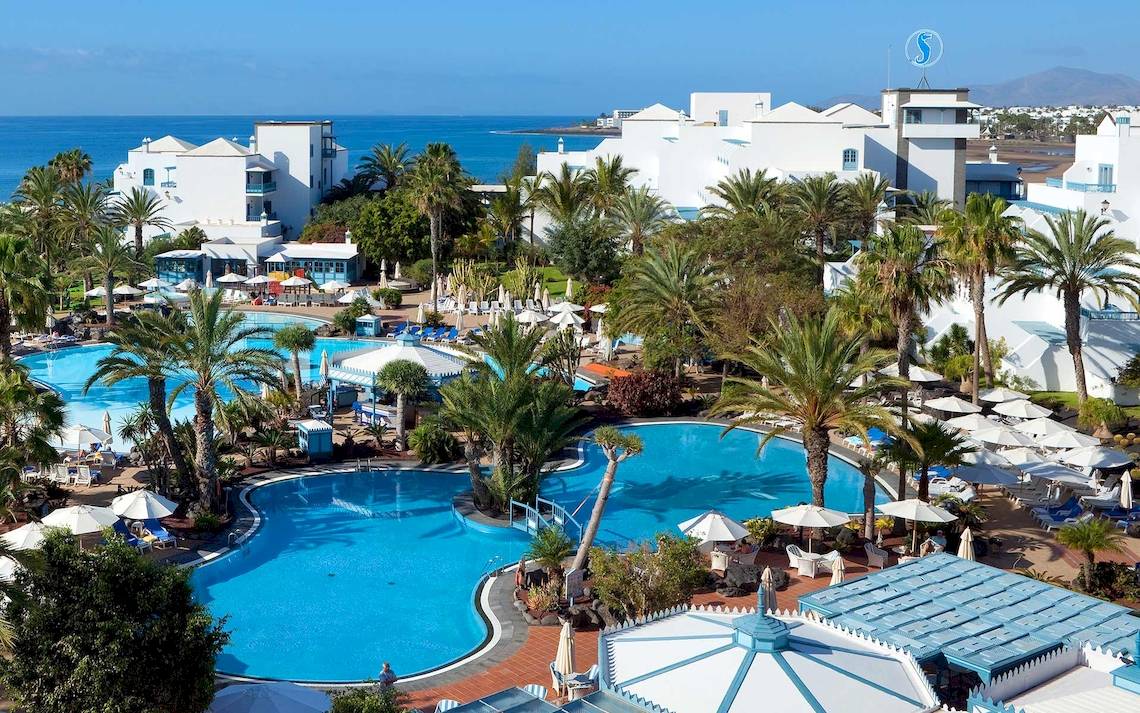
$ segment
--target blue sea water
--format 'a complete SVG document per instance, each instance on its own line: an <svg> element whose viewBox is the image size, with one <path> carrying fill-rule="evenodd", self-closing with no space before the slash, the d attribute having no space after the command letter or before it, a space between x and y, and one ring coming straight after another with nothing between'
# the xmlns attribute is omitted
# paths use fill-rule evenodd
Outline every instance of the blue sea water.
<svg viewBox="0 0 1140 713"><path fill-rule="evenodd" d="M478 582L489 570L516 560L526 550L527 538L517 530L486 531L465 525L452 511L451 498L469 487L466 474L392 470L341 474L281 481L255 489L250 498L263 517L262 525L244 547L195 570L192 578L197 594L216 616L226 616L232 639L218 661L218 670L234 674L319 681L343 681L374 677L386 660L404 677L446 664L478 647L489 631L473 605ZM721 438L718 424L669 423L626 427L645 441L645 453L622 464L598 535L601 543L622 547L660 532L677 533L677 524L715 507L740 520L768 514L774 509L810 500L804 451L797 442L775 439L758 455L756 432L734 431ZM588 446L581 466L548 476L542 493L587 519L607 460L595 446ZM862 476L848 463L832 457L826 494L828 506L851 511L860 510Z"/></svg>
<svg viewBox="0 0 1140 713"><path fill-rule="evenodd" d="M375 143L406 143L414 153L430 142L448 142L455 148L466 170L480 181L495 181L511 164L524 141L537 150L556 150L557 135L523 135L504 132L574 124L580 117L552 116L153 116L88 117L0 117L0 200L5 200L17 187L20 179L29 167L45 163L59 151L79 147L92 156L94 177L100 180L110 177L115 167L126 160L126 151L141 144L144 137L156 139L169 133L199 145L217 137L236 138L244 144L252 133L254 121L276 119L331 119L336 140L348 149L351 166ZM566 135L565 144L568 151L594 148L600 138Z"/></svg>

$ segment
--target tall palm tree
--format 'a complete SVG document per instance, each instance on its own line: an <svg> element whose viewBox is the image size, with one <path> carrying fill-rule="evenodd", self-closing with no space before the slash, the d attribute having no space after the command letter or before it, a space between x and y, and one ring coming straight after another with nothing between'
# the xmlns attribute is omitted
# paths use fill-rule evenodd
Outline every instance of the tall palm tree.
<svg viewBox="0 0 1140 713"><path fill-rule="evenodd" d="M140 266L132 250L123 243L121 234L110 225L98 225L91 237L90 255L82 259L82 263L96 272L101 277L105 294L104 298L107 306L106 325L110 326L115 323L113 291L116 277Z"/></svg>
<svg viewBox="0 0 1140 713"><path fill-rule="evenodd" d="M994 275L999 267L1010 261L1014 254L1014 248L1021 235L1016 219L1003 215L1008 206L1003 199L987 194L972 194L968 197L964 211L946 210L941 217L939 231L946 242L947 255L956 274L968 287L974 312L975 324L973 359L972 402L978 404L978 384L983 364L988 382L992 387L994 378L994 366L985 325L985 297L986 279Z"/></svg>
<svg viewBox="0 0 1140 713"><path fill-rule="evenodd" d="M835 309L842 328L846 334L860 337L863 341L863 350L870 348L871 344L885 339L892 334L895 326L884 300L875 276L867 272L859 272L855 277L842 284L830 297L830 302Z"/></svg>
<svg viewBox="0 0 1140 713"><path fill-rule="evenodd" d="M444 214L449 210L461 208L464 192L469 182L463 172L458 159L451 147L446 144L432 143L418 156L408 176L408 184L412 198L419 211L429 219L433 283L438 279L438 262L442 236ZM432 311L436 311L437 307L433 291Z"/></svg>
<svg viewBox="0 0 1140 713"><path fill-rule="evenodd" d="M78 148L75 148L59 153L48 162L48 166L56 170L63 182L70 184L78 183L92 170L92 159L87 153Z"/></svg>
<svg viewBox="0 0 1140 713"><path fill-rule="evenodd" d="M1057 533L1057 539L1060 544L1080 552L1085 556L1085 562L1083 566L1085 587L1086 591L1095 591L1095 573L1096 555L1100 552L1119 552L1123 550L1123 535L1111 519L1098 517L1093 519L1064 526Z"/></svg>
<svg viewBox="0 0 1140 713"><path fill-rule="evenodd" d="M898 440L887 447L884 459L906 465L917 470L919 477L918 496L920 500L929 501L929 471L933 466L942 465L951 468L962 465L965 456L978 450L962 436L937 421L926 423L915 423L910 432L911 440ZM900 499L904 497L900 492Z"/></svg>
<svg viewBox="0 0 1140 713"><path fill-rule="evenodd" d="M616 474L618 465L629 458L639 455L644 449L644 444L641 438L636 435L623 433L614 426L603 426L596 429L588 440L600 448L607 459L607 463L590 516L572 565L572 569L579 570L583 568L600 526L601 521Z"/></svg>
<svg viewBox="0 0 1140 713"><path fill-rule="evenodd" d="M414 401L428 391L430 384L430 376L422 365L406 359L398 359L385 364L376 377L378 384L396 396L396 448L401 451L406 449L406 412L407 406L410 400L414 411Z"/></svg>
<svg viewBox="0 0 1140 713"><path fill-rule="evenodd" d="M883 204L890 185L888 181L876 174L868 173L862 173L854 181L844 184L849 215L855 226L857 238L863 240L874 231L875 221Z"/></svg>
<svg viewBox="0 0 1140 713"><path fill-rule="evenodd" d="M128 194L120 197L111 210L117 223L125 227L133 227L135 256L141 258L143 251L143 237L144 227L149 226L165 229L172 228L173 223L162 215L163 209L162 204L157 195L144 188L135 185Z"/></svg>
<svg viewBox="0 0 1140 713"><path fill-rule="evenodd" d="M26 462L51 463L57 461L59 456L54 444L58 442L57 436L67 423L66 408L61 397L53 391L41 389L31 380L27 367L22 364L8 360L0 364L0 449L14 451L22 461L21 466Z"/></svg>
<svg viewBox="0 0 1140 713"><path fill-rule="evenodd" d="M111 352L97 361L95 370L84 385L84 394L96 383L100 382L109 387L128 379L139 378L147 380L149 416L161 438L167 454L173 465L183 488L191 487L193 475L183 450L178 442L169 415L167 399L167 377L179 368L169 344L182 338L188 327L182 311L172 310L167 317L152 311L137 312L133 321L119 326L104 336L104 341L113 347Z"/></svg>
<svg viewBox="0 0 1140 713"><path fill-rule="evenodd" d="M178 369L167 376L183 379L171 392L168 401L172 401L187 389L193 389L195 412L193 427L195 442L195 471L198 481L198 508L216 512L219 502L217 441L215 437L214 415L220 387L234 394L251 384L276 384L281 362L280 356L272 349L248 346L246 339L271 337L271 332L265 327L246 324L242 313L225 310L222 305L222 291L218 290L208 296L203 291L193 290L189 297L189 324L184 334L168 342L167 346Z"/></svg>
<svg viewBox="0 0 1140 713"><path fill-rule="evenodd" d="M57 250L56 242L57 236L56 226L59 216L64 185L55 169L40 166L32 168L26 173L13 197L13 201L24 213L27 225L26 235L32 240L37 251L41 257L51 262Z"/></svg>
<svg viewBox="0 0 1140 713"><path fill-rule="evenodd" d="M847 202L848 192L832 172L818 176L809 176L795 182L791 189L791 205L794 213L800 220L803 230L814 242L819 282L822 291L827 242L834 240L835 232L850 213Z"/></svg>
<svg viewBox="0 0 1140 713"><path fill-rule="evenodd" d="M524 204L521 179L512 179L506 183L506 191L492 198L487 210L487 219L497 235L506 243L514 242L518 237L527 209Z"/></svg>
<svg viewBox="0 0 1140 713"><path fill-rule="evenodd" d="M621 309L613 316L615 329L642 334L664 334L670 343L682 350L693 344L711 321L718 305L716 286L720 276L715 266L696 251L674 239L661 246L653 246L631 264L622 284ZM674 360L674 375L679 378L682 372L682 358L679 354Z"/></svg>
<svg viewBox="0 0 1140 713"><path fill-rule="evenodd" d="M668 201L650 193L646 186L635 189L627 189L611 206L611 216L624 237L630 241L631 252L635 255L643 255L643 247L646 240L656 235L670 223L676 215Z"/></svg>
<svg viewBox="0 0 1140 713"><path fill-rule="evenodd" d="M298 323L282 327L275 332L273 337L274 345L277 349L288 351L291 356L293 367L294 384L296 396L298 403L302 395L302 378L299 352L306 351L312 351L315 343L315 336L312 330L302 324Z"/></svg>
<svg viewBox="0 0 1140 713"><path fill-rule="evenodd" d="M623 157L619 154L596 157L594 166L583 172L582 177L590 201L600 216L606 217L616 201L627 191L630 179L637 170L624 165Z"/></svg>
<svg viewBox="0 0 1140 713"><path fill-rule="evenodd" d="M383 182L383 187L387 190L394 189L408 171L413 162L410 156L406 142L395 146L388 144L375 144L360 161L357 170L370 179L370 184L379 181Z"/></svg>
<svg viewBox="0 0 1140 713"><path fill-rule="evenodd" d="M702 214L708 217L721 218L732 218L741 214L763 215L778 209L785 196L785 190L776 178L767 176L765 168L754 173L750 168L745 168L707 188L708 192L724 205L709 205L702 209Z"/></svg>
<svg viewBox="0 0 1140 713"><path fill-rule="evenodd" d="M85 254L89 249L90 239L96 227L106 223L108 219L107 191L100 185L93 183L74 183L66 186L63 192L63 204L59 219L59 226L62 234L60 243L66 245L65 254ZM84 272L84 286L86 291L91 288L89 273Z"/></svg>
<svg viewBox="0 0 1140 713"><path fill-rule="evenodd" d="M951 287L949 265L943 255L941 241L927 236L917 226L894 224L881 234L873 235L859 258L859 270L868 272L871 280L876 283L897 331L897 360L900 377L909 381L909 373L911 340L919 315L926 312L936 302L949 294Z"/></svg>
<svg viewBox="0 0 1140 713"><path fill-rule="evenodd" d="M1081 321L1081 301L1085 292L1091 292L1105 302L1111 294L1135 304L1140 296L1140 263L1135 246L1129 241L1116 237L1106 218L1079 211L1064 213L1057 217L1045 216L1050 235L1035 231L1029 232L1016 250L1014 259L1003 275L999 295L999 305L1013 296L1039 292L1052 292L1062 300L1065 317L1066 342L1074 363L1077 397L1081 405L1088 397L1080 331Z"/></svg>
<svg viewBox="0 0 1140 713"><path fill-rule="evenodd" d="M910 194L910 202L900 202L896 204L896 213L898 221L912 225L929 226L939 225L939 218L945 210L951 207L951 201L939 197L936 193L929 191L924 191L917 194Z"/></svg>
<svg viewBox="0 0 1140 713"><path fill-rule="evenodd" d="M589 201L589 190L582 172L570 167L567 163L563 163L557 175L547 172L539 175L531 192L534 203L550 216L556 224L568 225L583 215L591 205Z"/></svg>
<svg viewBox="0 0 1140 713"><path fill-rule="evenodd" d="M823 506L828 469L829 432L834 429L855 433L866 439L871 427L894 433L898 431L892 414L875 400L902 381L884 377L878 373L892 358L885 350L862 351L862 339L843 335L837 313L830 311L824 316L801 319L789 314L784 323L773 321L768 343L754 343L745 353L733 356L760 378L728 376L725 390L711 411L712 415L733 417L726 431L762 422L774 415L797 424L806 453L813 504ZM787 427L778 427L767 433L761 441L761 447L773 438L787 431Z"/></svg>
<svg viewBox="0 0 1140 713"><path fill-rule="evenodd" d="M36 252L29 239L8 234L0 234L0 360L9 361L11 354L11 336L13 323L19 328L29 330L42 328L48 313L50 280L46 263Z"/></svg>

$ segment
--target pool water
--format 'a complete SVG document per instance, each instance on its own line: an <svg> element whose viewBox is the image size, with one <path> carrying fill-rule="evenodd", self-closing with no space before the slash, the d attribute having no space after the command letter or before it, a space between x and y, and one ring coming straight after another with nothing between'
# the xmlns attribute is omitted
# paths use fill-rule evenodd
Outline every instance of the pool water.
<svg viewBox="0 0 1140 713"><path fill-rule="evenodd" d="M266 519L244 547L194 571L195 590L215 615L225 615L233 638L218 663L219 670L234 674L319 681L343 681L374 677L385 660L403 677L444 665L478 647L489 631L476 612L473 600L480 577L492 568L516 561L528 545L526 535L513 529L490 533L461 524L451 510L451 498L469 487L466 474L413 471L380 471L281 481L252 490L250 498ZM676 524L714 506L741 520L768 514L774 509L811 500L804 453L798 443L776 438L757 456L758 433L737 430L720 439L721 426L697 423L663 423L625 427L643 439L646 452L620 465L599 535L600 543L622 547L660 532L677 533ZM587 446L580 467L547 476L541 492L571 510L581 506L576 517L585 526L606 460L598 448ZM826 492L829 506L854 512L861 510L862 477L851 464L833 457Z"/></svg>
<svg viewBox="0 0 1140 713"><path fill-rule="evenodd" d="M286 325L301 324L312 330L328 324L327 320L284 313L244 310L239 310L244 316L247 324L266 327L276 329Z"/></svg>

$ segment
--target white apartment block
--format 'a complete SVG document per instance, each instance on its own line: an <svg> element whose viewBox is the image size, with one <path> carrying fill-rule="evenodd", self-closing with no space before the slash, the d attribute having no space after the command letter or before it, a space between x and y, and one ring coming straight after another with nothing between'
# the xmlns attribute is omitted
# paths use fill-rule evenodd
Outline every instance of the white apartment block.
<svg viewBox="0 0 1140 713"><path fill-rule="evenodd" d="M297 238L327 190L349 174L347 150L336 142L331 121L257 121L247 146L222 137L199 146L169 135L153 141L148 138L128 153L127 161L116 169L113 176L114 190L122 194L140 186L156 195L162 203L164 216L174 224L174 233L195 225L203 229L210 239L280 237L289 240ZM158 229L148 229L147 238L165 232Z"/></svg>
<svg viewBox="0 0 1140 713"><path fill-rule="evenodd" d="M672 204L681 216L689 219L715 200L706 189L743 169L766 170L768 174L786 181L831 172L848 181L865 172L879 173L897 189L934 192L961 205L965 197L965 140L979 137L979 127L971 114L978 106L969 102L966 89L938 90L884 89L881 116L848 102L817 112L792 102L773 108L769 92L729 93L698 92L691 94L688 113L658 103L622 120L620 137L608 138L589 151L539 153L537 170L557 173L564 163L579 171L590 168L597 158L620 154L626 166L636 169L633 186L645 186Z"/></svg>

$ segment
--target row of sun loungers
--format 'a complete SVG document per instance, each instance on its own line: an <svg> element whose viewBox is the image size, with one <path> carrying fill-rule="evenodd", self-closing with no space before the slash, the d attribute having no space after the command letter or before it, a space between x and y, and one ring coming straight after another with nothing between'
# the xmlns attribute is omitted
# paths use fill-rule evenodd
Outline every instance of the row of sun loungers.
<svg viewBox="0 0 1140 713"><path fill-rule="evenodd" d="M405 334L412 336L418 336L421 340L453 343L459 340L459 330L454 327L443 326L436 328L400 323L393 328L388 334L389 337L396 337Z"/></svg>

